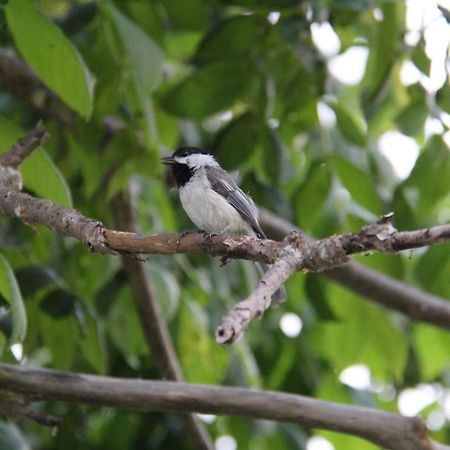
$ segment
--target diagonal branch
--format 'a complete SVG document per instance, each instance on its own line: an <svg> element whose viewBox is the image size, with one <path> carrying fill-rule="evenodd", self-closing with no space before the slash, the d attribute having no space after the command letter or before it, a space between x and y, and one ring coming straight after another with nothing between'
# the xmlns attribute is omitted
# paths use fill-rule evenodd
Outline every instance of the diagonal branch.
<svg viewBox="0 0 450 450"><path fill-rule="evenodd" d="M311 428L321 428L346 433L364 438L387 449L396 450L450 450L450 447L433 442L427 437L425 424L420 417L404 417L398 414L365 407L345 405L310 398L298 395L251 389L144 380L134 380L20 367L0 363L0 389L17 392L31 400L56 400L61 401L142 411L193 412L241 416L279 421L287 421Z"/></svg>

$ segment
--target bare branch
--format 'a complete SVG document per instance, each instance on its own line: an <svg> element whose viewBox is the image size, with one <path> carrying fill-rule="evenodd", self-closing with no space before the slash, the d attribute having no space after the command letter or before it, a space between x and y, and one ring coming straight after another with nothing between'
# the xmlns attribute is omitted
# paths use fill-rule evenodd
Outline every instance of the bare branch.
<svg viewBox="0 0 450 450"><path fill-rule="evenodd" d="M196 412L201 413L232 415L296 423L309 428L321 428L350 434L364 438L387 449L396 450L450 450L450 447L434 443L427 437L425 423L418 417L412 418L370 408L338 404L297 395L250 389L143 380L131 380L65 372L36 369L0 364L0 388L18 392L34 400L53 400L142 411Z"/></svg>
<svg viewBox="0 0 450 450"><path fill-rule="evenodd" d="M17 169L20 165L31 153L35 149L42 145L50 136L45 130L43 122L40 120L29 134L21 139L15 144L5 153L0 156L0 165Z"/></svg>
<svg viewBox="0 0 450 450"><path fill-rule="evenodd" d="M182 370L175 352L174 346L149 274L144 263L131 256L122 256L122 263L128 278L136 303L144 335L161 377L170 380L180 382L184 381ZM214 450L214 445L204 425L195 414L180 414L179 418L183 426L184 432L191 442L193 448L201 450ZM123 193L115 197L113 204L115 219L120 228L137 231L137 227L130 201Z"/></svg>
<svg viewBox="0 0 450 450"><path fill-rule="evenodd" d="M320 273L324 276L333 280L370 300L387 308L401 312L412 319L424 321L446 329L450 327L449 305L448 301L385 275L357 263L351 262L342 266ZM260 222L269 236L275 239L281 239L293 229L301 231L292 224L267 210L261 209L260 214ZM313 238L303 234L303 239L313 241ZM408 236L410 232L404 232L402 236Z"/></svg>
<svg viewBox="0 0 450 450"><path fill-rule="evenodd" d="M13 50L0 47L0 88L4 89L16 97L22 102L38 112L42 116L55 119L67 126L74 128L76 121L76 115L61 99L42 82L37 76L16 54Z"/></svg>

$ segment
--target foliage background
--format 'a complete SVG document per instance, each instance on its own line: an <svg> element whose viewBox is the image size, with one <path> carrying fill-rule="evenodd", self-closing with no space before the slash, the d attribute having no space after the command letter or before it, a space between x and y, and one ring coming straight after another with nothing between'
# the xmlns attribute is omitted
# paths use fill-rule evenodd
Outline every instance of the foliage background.
<svg viewBox="0 0 450 450"><path fill-rule="evenodd" d="M426 75L431 68L422 37L414 47L404 43L406 5L401 1L339 0L297 2L288 0L178 1L47 1L9 0L0 10L0 40L2 47L13 47L49 88L77 113L75 130L49 118L45 124L53 136L43 149L34 153L23 166L25 188L32 193L75 208L113 228L111 199L130 185L137 202L139 225L144 233L173 232L191 228L158 159L183 143L211 149L229 171L239 170L239 183L257 202L317 237L355 230L384 212L395 211L395 226L404 230L448 222L450 215L450 155L442 135L425 136L424 125L427 117L442 118L450 103L450 86L446 84L436 93L427 92L419 82L404 87L399 76L402 63L410 60ZM234 262L223 269L205 256L151 257L148 263L187 381L260 387L397 411L397 397L405 388L431 382L442 394L421 413L444 415L444 402L450 398L449 334L382 309L319 276L298 274L288 282L289 301L251 326L244 341L230 349L220 348L213 340L214 327L223 313L255 285L258 275L251 263ZM14 220L1 217L0 317L2 361L16 362L10 346L23 343L23 363L59 369L123 376L156 378L155 355L148 355L127 281L118 258L89 254L81 244L59 237L40 227L38 233ZM65 419L55 437L49 430L30 423L0 423L2 448L87 448L91 449L158 448L189 448L175 417L55 404L38 406ZM445 298L449 298L450 248L448 244L396 256L376 255L355 257L363 264ZM213 436L232 435L241 449L304 448L310 432L293 425L218 416L207 428ZM328 20L341 40L341 52L356 44L370 49L363 81L351 87L340 83L330 75L326 59L312 43L310 24ZM376 144L382 133L395 129L414 138L422 149L410 176L400 181ZM0 91L0 150L5 150L41 116L6 91ZM355 390L339 381L339 372L354 364L366 364L371 371L373 389ZM279 327L280 318L288 310L302 317L303 329L299 337L288 338ZM338 448L366 450L376 447L357 438L319 431ZM337 118L331 128L319 121L318 102L329 104ZM105 146L105 119L112 117L121 122L120 129ZM435 439L450 442L446 426L435 431ZM277 21L267 19L273 11L281 12Z"/></svg>

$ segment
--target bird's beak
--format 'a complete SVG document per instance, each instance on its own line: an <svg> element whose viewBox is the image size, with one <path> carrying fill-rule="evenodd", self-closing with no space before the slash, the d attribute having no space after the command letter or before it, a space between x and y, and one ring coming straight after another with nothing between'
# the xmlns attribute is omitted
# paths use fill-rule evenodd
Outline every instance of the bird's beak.
<svg viewBox="0 0 450 450"><path fill-rule="evenodd" d="M161 158L161 162L166 165L173 165L175 163L175 159L171 156L167 157L165 157Z"/></svg>

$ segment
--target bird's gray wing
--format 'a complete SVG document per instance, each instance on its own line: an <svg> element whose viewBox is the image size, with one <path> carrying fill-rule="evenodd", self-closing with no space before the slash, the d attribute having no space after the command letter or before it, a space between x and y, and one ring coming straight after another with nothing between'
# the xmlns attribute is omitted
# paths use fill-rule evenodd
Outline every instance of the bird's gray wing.
<svg viewBox="0 0 450 450"><path fill-rule="evenodd" d="M256 207L253 202L236 184L230 175L226 171L219 167L208 167L207 171L206 171L209 182L213 190L227 199L227 200L249 224L258 237L264 239L265 235L258 224Z"/></svg>

